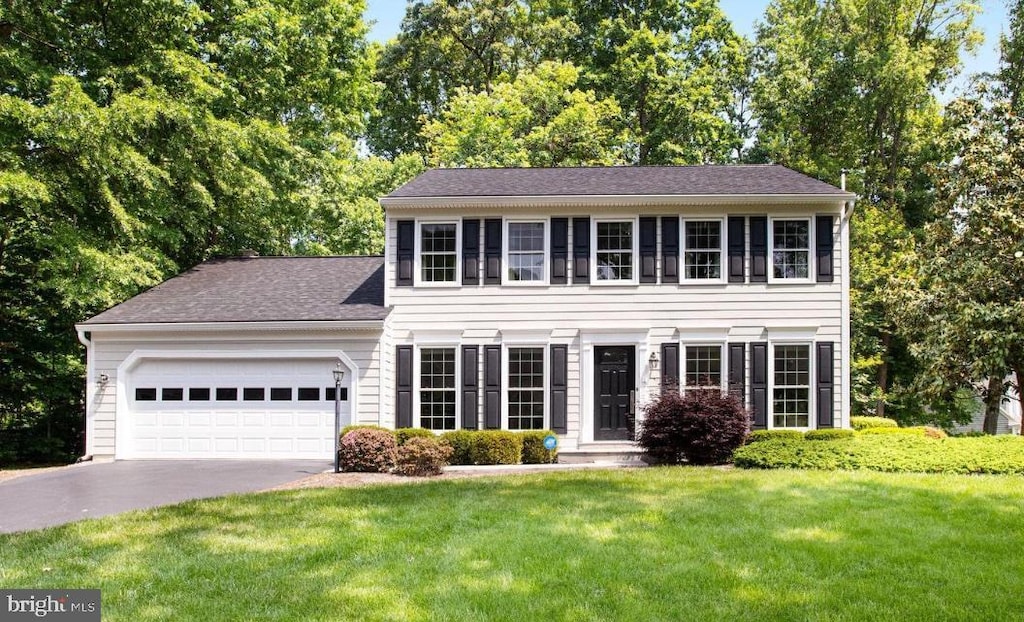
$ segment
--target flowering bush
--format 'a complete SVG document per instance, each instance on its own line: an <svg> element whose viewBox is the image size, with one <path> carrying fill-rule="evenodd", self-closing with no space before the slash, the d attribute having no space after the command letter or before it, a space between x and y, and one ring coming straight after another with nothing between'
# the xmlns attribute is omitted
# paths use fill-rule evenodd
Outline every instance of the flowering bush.
<svg viewBox="0 0 1024 622"><path fill-rule="evenodd" d="M366 428L359 428L346 433L340 441L339 458L340 467L343 471L360 472L388 472L395 466L397 447L394 435L391 431Z"/></svg>

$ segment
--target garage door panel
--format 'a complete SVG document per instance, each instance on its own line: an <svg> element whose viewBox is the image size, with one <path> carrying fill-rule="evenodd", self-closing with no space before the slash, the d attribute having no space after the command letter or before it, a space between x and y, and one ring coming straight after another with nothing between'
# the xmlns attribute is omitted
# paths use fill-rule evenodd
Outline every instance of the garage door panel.
<svg viewBox="0 0 1024 622"><path fill-rule="evenodd" d="M325 388L333 383L332 372L337 359L310 360L163 359L142 361L128 377L129 423L126 438L118 440L119 454L134 457L242 458L247 457L307 457L330 458L333 447L334 401L326 399ZM349 404L346 399L342 404L342 421L348 421ZM262 399L244 400L245 388L252 397L262 395Z"/></svg>

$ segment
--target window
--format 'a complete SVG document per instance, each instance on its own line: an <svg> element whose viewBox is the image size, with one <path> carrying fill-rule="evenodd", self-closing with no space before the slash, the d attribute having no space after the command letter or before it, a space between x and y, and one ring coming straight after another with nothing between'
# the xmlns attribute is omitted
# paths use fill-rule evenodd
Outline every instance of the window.
<svg viewBox="0 0 1024 622"><path fill-rule="evenodd" d="M686 345L685 350L685 388L691 389L696 388L711 388L720 389L722 385L722 347L718 345Z"/></svg>
<svg viewBox="0 0 1024 622"><path fill-rule="evenodd" d="M247 387L243 389L243 400L248 401L260 401L264 400L265 393L265 389L261 387Z"/></svg>
<svg viewBox="0 0 1024 622"><path fill-rule="evenodd" d="M135 401L156 401L157 395L157 388L136 388L135 393Z"/></svg>
<svg viewBox="0 0 1024 622"><path fill-rule="evenodd" d="M506 258L507 272L507 281L512 282L543 282L545 278L545 224L541 222L510 222L507 226L507 254Z"/></svg>
<svg viewBox="0 0 1024 622"><path fill-rule="evenodd" d="M336 387L325 387L325 401L335 401L336 393ZM347 387L342 387L340 391L340 396L338 401L347 401L348 397Z"/></svg>
<svg viewBox="0 0 1024 622"><path fill-rule="evenodd" d="M430 223L420 225L420 267L421 281L427 283L456 283L457 249L457 225L453 223Z"/></svg>
<svg viewBox="0 0 1024 622"><path fill-rule="evenodd" d="M455 348L422 348L420 352L420 427L435 430L454 430L456 421L456 393Z"/></svg>
<svg viewBox="0 0 1024 622"><path fill-rule="evenodd" d="M772 247L773 277L777 279L809 279L810 231L810 221L805 219L798 220L772 220Z"/></svg>
<svg viewBox="0 0 1024 622"><path fill-rule="evenodd" d="M809 427L810 397L810 345L775 345L774 350L773 385L772 404L773 426L778 428L793 427Z"/></svg>
<svg viewBox="0 0 1024 622"><path fill-rule="evenodd" d="M189 388L189 401L210 401L210 388Z"/></svg>
<svg viewBox="0 0 1024 622"><path fill-rule="evenodd" d="M270 397L271 401L291 401L292 397L292 388L288 387L282 388L270 388Z"/></svg>
<svg viewBox="0 0 1024 622"><path fill-rule="evenodd" d="M718 280L722 278L722 221L684 221L684 280Z"/></svg>
<svg viewBox="0 0 1024 622"><path fill-rule="evenodd" d="M597 281L632 281L633 277L634 251L633 221L616 221L614 222L596 222L596 243L595 247L596 277Z"/></svg>
<svg viewBox="0 0 1024 622"><path fill-rule="evenodd" d="M298 401L315 401L319 400L320 393L319 392L319 388L313 387L302 387L298 389Z"/></svg>
<svg viewBox="0 0 1024 622"><path fill-rule="evenodd" d="M237 388L232 387L228 388L216 388L216 401L236 401L238 398L238 392Z"/></svg>
<svg viewBox="0 0 1024 622"><path fill-rule="evenodd" d="M544 429L544 349L539 347L508 348L508 428L512 430Z"/></svg>

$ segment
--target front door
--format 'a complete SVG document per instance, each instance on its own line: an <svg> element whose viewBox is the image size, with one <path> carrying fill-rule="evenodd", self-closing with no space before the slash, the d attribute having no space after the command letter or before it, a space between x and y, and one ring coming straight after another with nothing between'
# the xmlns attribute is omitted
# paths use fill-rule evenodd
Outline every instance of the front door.
<svg viewBox="0 0 1024 622"><path fill-rule="evenodd" d="M596 346L595 351L595 429L594 440L628 440L630 436L630 420L634 414L631 412L635 387L635 346Z"/></svg>

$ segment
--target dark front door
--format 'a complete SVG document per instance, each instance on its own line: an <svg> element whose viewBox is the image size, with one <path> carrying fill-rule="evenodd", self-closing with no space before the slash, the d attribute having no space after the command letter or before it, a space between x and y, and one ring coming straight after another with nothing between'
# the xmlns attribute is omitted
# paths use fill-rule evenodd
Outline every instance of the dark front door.
<svg viewBox="0 0 1024 622"><path fill-rule="evenodd" d="M630 436L630 424L632 401L632 395L635 389L635 348L631 346L596 346L595 351L595 389L596 393L595 420L595 440L628 440Z"/></svg>

